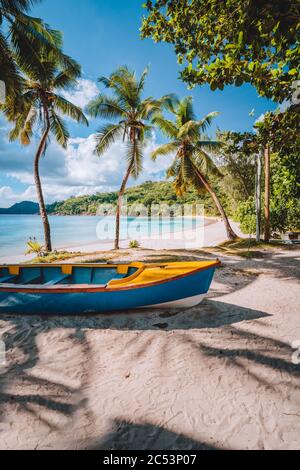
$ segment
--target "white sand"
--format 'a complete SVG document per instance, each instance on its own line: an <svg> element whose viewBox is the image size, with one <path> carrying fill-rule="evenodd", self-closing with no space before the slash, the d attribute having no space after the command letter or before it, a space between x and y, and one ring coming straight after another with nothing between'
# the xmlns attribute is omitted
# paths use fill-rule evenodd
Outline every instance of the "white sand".
<svg viewBox="0 0 300 470"><path fill-rule="evenodd" d="M292 363L292 342L300 339L299 305L300 301L299 278L298 280L300 250L267 254L264 259L250 260L223 256L224 266L218 270L208 299L200 306L184 311L160 311L126 312L86 317L29 317L1 315L0 332L7 348L7 365L0 370L0 449L181 449L300 449L300 366ZM197 259L203 255L200 251L146 252L147 260L168 259L175 254L181 259Z"/></svg>

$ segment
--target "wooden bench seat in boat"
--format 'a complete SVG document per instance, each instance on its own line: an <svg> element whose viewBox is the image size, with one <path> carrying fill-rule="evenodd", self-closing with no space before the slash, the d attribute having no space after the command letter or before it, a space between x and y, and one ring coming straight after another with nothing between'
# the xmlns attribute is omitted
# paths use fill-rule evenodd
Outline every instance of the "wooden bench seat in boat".
<svg viewBox="0 0 300 470"><path fill-rule="evenodd" d="M55 285L65 280L70 277L68 274L64 274L62 275L57 277L49 281L42 285L48 286Z"/></svg>
<svg viewBox="0 0 300 470"><path fill-rule="evenodd" d="M3 283L7 283L13 280L16 276L14 275L9 275L11 276L1 277L0 278L0 284Z"/></svg>

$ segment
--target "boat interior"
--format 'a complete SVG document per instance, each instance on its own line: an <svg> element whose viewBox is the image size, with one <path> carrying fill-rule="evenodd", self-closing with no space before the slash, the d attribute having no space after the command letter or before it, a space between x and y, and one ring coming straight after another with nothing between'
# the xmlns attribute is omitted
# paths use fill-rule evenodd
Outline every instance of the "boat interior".
<svg viewBox="0 0 300 470"><path fill-rule="evenodd" d="M39 285L48 286L76 284L83 285L106 285L111 281L116 281L131 277L140 269L140 264L114 265L105 264L101 265L71 265L67 264L59 265L44 265L0 266L0 284L17 285Z"/></svg>

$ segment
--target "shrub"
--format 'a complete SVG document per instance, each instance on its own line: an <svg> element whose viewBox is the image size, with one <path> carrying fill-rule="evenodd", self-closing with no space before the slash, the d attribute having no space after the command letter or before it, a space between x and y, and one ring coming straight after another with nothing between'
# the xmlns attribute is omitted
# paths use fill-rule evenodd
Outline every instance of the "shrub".
<svg viewBox="0 0 300 470"><path fill-rule="evenodd" d="M31 236L27 242L26 241L27 247L27 249L25 253L26 255L29 254L34 254L40 257L44 256L45 253L44 252L43 246L37 241L35 237L31 238Z"/></svg>
<svg viewBox="0 0 300 470"><path fill-rule="evenodd" d="M131 240L129 244L129 248L134 249L136 249L140 247L140 243L136 240Z"/></svg>
<svg viewBox="0 0 300 470"><path fill-rule="evenodd" d="M255 201L253 197L250 197L244 202L239 203L236 213L236 218L240 223L240 228L243 234L254 234L256 230L256 218Z"/></svg>

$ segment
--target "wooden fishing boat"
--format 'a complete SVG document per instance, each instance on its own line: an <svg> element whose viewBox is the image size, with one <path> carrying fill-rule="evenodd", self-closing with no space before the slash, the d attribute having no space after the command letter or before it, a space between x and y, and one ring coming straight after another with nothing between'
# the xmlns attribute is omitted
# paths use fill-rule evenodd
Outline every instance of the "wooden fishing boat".
<svg viewBox="0 0 300 470"><path fill-rule="evenodd" d="M221 263L217 261L178 262L157 264L145 264L138 262L133 262L129 264L69 264L13 265L0 265L0 313L43 314L74 314L156 307L179 308L184 308L196 305L203 299L210 286L215 269Z"/></svg>

